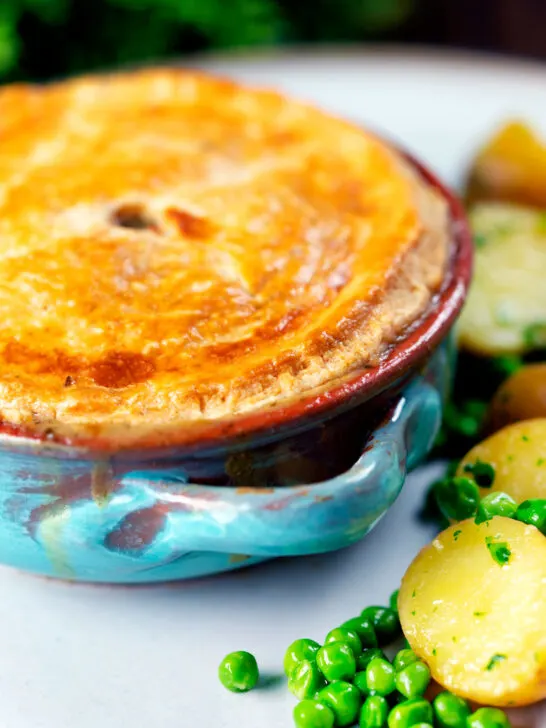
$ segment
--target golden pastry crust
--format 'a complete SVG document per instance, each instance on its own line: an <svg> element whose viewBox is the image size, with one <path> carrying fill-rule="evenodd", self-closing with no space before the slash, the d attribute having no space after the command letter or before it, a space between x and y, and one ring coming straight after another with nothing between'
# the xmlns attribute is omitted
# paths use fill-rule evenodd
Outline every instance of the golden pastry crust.
<svg viewBox="0 0 546 728"><path fill-rule="evenodd" d="M325 385L355 369L374 365L423 313L442 282L449 253L448 215L445 203L390 147L365 131L281 95L182 70L160 69L102 77L87 77L47 87L11 86L0 91L0 418L7 424L66 433L160 430L262 409Z"/></svg>

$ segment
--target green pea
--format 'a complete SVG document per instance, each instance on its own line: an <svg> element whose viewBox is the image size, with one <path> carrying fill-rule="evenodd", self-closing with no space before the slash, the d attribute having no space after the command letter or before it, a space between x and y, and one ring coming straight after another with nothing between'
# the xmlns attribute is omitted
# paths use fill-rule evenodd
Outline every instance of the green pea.
<svg viewBox="0 0 546 728"><path fill-rule="evenodd" d="M322 689L316 698L329 707L335 715L335 724L341 728L351 725L356 721L362 701L360 691L353 685L347 682L341 681L337 681Z"/></svg>
<svg viewBox="0 0 546 728"><path fill-rule="evenodd" d="M371 620L360 616L348 620L341 625L341 627L349 629L357 633L361 641L363 648L370 648L378 646L377 636Z"/></svg>
<svg viewBox="0 0 546 728"><path fill-rule="evenodd" d="M378 648L370 648L364 650L357 658L357 671L365 671L368 665L372 660L376 658L387 659L386 656L382 650Z"/></svg>
<svg viewBox="0 0 546 728"><path fill-rule="evenodd" d="M369 696L369 691L367 683L366 672L365 670L361 671L357 671L353 679L353 683L359 690L363 696Z"/></svg>
<svg viewBox="0 0 546 728"><path fill-rule="evenodd" d="M480 708L471 715L467 717L466 722L467 728L510 728L510 723L506 715L502 710L495 708L489 708Z"/></svg>
<svg viewBox="0 0 546 728"><path fill-rule="evenodd" d="M517 508L517 502L507 494L500 492L494 492L488 494L482 498L479 504L475 520L476 523L479 524L489 520L495 516L502 516L512 518L516 512Z"/></svg>
<svg viewBox="0 0 546 728"><path fill-rule="evenodd" d="M415 724L411 727L414 728L433 728L432 724L424 722L420 722L420 723Z"/></svg>
<svg viewBox="0 0 546 728"><path fill-rule="evenodd" d="M516 519L524 523L534 526L546 536L546 499L531 499L523 502L517 509L515 516Z"/></svg>
<svg viewBox="0 0 546 728"><path fill-rule="evenodd" d="M340 642L333 642L320 648L316 656L316 661L319 668L326 679L330 682L337 680L352 680L356 672L356 660L353 651L347 644Z"/></svg>
<svg viewBox="0 0 546 728"><path fill-rule="evenodd" d="M259 671L255 657L250 653L243 651L238 651L229 654L224 658L220 664L218 671L219 680L225 688L233 692L246 692L253 689L257 684L259 677Z"/></svg>
<svg viewBox="0 0 546 728"><path fill-rule="evenodd" d="M285 654L284 661L284 670L287 677L289 677L292 670L303 660L314 660L320 647L318 643L310 639L298 639L289 646Z"/></svg>
<svg viewBox="0 0 546 728"><path fill-rule="evenodd" d="M408 699L420 697L424 694L430 682L431 674L427 665L421 661L417 660L407 666L397 673L395 679L396 689Z"/></svg>
<svg viewBox="0 0 546 728"><path fill-rule="evenodd" d="M296 705L293 712L294 721L296 728L333 728L335 721L335 716L332 710L327 706L319 702L312 700L304 700Z"/></svg>
<svg viewBox="0 0 546 728"><path fill-rule="evenodd" d="M382 696L386 696L392 693L395 689L395 671L393 666L386 660L379 658L374 658L368 665L366 672L367 689L371 693L378 694Z"/></svg>
<svg viewBox="0 0 546 728"><path fill-rule="evenodd" d="M292 671L288 679L288 690L300 700L314 697L327 684L315 661L303 660Z"/></svg>
<svg viewBox="0 0 546 728"><path fill-rule="evenodd" d="M433 702L433 706L435 717L435 721L439 728L466 728L466 718L470 715L470 708L465 700L449 692L442 692L436 696Z"/></svg>
<svg viewBox="0 0 546 728"><path fill-rule="evenodd" d="M398 602L399 590L395 590L391 595L389 601L389 605L392 610L397 613L398 613Z"/></svg>
<svg viewBox="0 0 546 728"><path fill-rule="evenodd" d="M396 655L393 661L393 665L397 673L402 670L419 659L417 655L413 651L411 648L406 648L399 651Z"/></svg>
<svg viewBox="0 0 546 728"><path fill-rule="evenodd" d="M328 633L325 639L325 644L328 644L332 642L342 642L348 645L352 650L356 658L362 651L362 643L356 631L350 629L346 627L340 627L332 630Z"/></svg>
<svg viewBox="0 0 546 728"><path fill-rule="evenodd" d="M375 606L366 608L363 612L361 616L369 619L372 623L376 633L379 646L387 645L394 641L399 635L401 631L400 623L397 613L393 610L387 607L380 607Z"/></svg>
<svg viewBox="0 0 546 728"><path fill-rule="evenodd" d="M443 516L449 520L459 521L475 516L480 500L480 496L478 486L471 479L464 477L456 477L439 481L434 488L434 492L438 506Z"/></svg>
<svg viewBox="0 0 546 728"><path fill-rule="evenodd" d="M388 718L388 724L389 728L410 728L420 723L432 724L433 720L433 712L431 704L427 700L420 698L403 701L395 706L390 712Z"/></svg>
<svg viewBox="0 0 546 728"><path fill-rule="evenodd" d="M359 724L360 728L383 728L387 725L387 721L389 710L389 704L385 698L377 695L368 697L361 708Z"/></svg>

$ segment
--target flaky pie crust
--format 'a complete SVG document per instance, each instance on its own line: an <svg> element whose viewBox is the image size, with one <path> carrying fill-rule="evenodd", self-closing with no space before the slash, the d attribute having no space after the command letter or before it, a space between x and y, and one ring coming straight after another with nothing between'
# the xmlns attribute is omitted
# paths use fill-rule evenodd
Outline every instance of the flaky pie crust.
<svg viewBox="0 0 546 728"><path fill-rule="evenodd" d="M86 77L44 87L21 85L0 89L0 420L35 430L68 433L95 432L132 434L186 426L270 407L336 381L357 368L373 366L425 311L443 282L449 253L448 213L442 196L426 184L394 150L370 133L282 95L183 70L157 69L100 77Z"/></svg>

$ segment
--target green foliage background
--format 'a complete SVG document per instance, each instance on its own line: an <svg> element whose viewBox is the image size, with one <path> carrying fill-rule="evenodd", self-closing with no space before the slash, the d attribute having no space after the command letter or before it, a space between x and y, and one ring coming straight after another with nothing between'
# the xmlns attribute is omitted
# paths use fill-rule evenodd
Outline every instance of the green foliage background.
<svg viewBox="0 0 546 728"><path fill-rule="evenodd" d="M0 0L0 82L22 79L45 79L70 73L141 61L153 60L211 48L237 48L293 42L322 41L355 41L380 37L399 27L409 18L418 0Z"/></svg>

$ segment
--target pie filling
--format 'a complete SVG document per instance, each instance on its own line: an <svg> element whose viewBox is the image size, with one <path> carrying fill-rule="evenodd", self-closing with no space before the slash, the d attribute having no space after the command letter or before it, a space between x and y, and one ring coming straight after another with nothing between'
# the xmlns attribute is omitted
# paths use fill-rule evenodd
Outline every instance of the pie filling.
<svg viewBox="0 0 546 728"><path fill-rule="evenodd" d="M271 408L325 386L357 369L373 366L425 311L443 282L449 255L449 220L445 201L391 147L364 130L281 95L190 72L164 69L102 77L88 77L46 87L7 86L0 93L0 420L25 428L73 433L159 430Z"/></svg>

